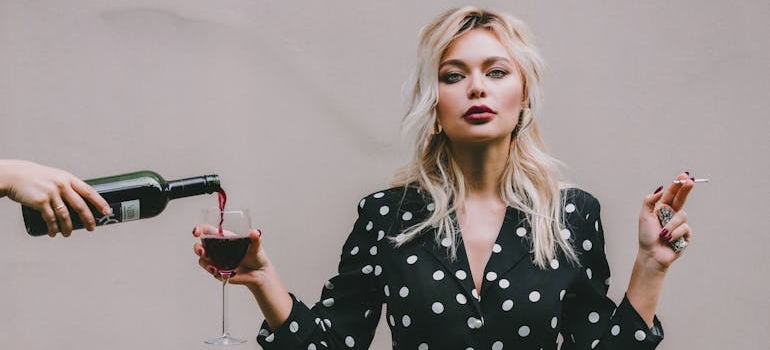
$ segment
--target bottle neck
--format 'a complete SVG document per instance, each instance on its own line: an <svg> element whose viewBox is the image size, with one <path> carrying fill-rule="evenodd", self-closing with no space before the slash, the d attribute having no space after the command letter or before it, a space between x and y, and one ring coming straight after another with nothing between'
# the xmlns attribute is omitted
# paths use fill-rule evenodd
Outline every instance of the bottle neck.
<svg viewBox="0 0 770 350"><path fill-rule="evenodd" d="M195 177L177 180L167 182L167 187L165 191L168 195L169 200L173 199L217 192L221 190L220 180L218 175L206 175Z"/></svg>

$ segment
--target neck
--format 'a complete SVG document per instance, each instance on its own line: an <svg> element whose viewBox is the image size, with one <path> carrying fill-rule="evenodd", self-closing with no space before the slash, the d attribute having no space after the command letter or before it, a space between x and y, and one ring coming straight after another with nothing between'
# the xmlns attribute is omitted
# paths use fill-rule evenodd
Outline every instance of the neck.
<svg viewBox="0 0 770 350"><path fill-rule="evenodd" d="M477 197L500 198L500 182L506 167L508 161L510 149L510 142L498 142L500 143L474 144L465 144L452 146L452 154L455 161L461 170L465 179L469 197Z"/></svg>

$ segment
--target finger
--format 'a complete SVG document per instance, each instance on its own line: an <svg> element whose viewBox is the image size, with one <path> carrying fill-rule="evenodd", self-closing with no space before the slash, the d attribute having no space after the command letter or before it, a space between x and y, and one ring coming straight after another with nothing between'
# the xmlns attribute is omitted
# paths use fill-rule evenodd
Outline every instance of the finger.
<svg viewBox="0 0 770 350"><path fill-rule="evenodd" d="M262 234L261 230L257 229L253 229L249 231L249 237L251 240L250 246L249 247L248 252L252 254L256 254L258 252L261 245Z"/></svg>
<svg viewBox="0 0 770 350"><path fill-rule="evenodd" d="M205 224L199 224L195 226L194 227L192 231L193 236L196 237L200 237L204 235L211 235L220 236L218 227L208 224L203 223Z"/></svg>
<svg viewBox="0 0 770 350"><path fill-rule="evenodd" d="M64 237L68 237L72 231L72 224L68 207L60 200L52 200L52 207L57 220L59 229Z"/></svg>
<svg viewBox="0 0 770 350"><path fill-rule="evenodd" d="M684 237L685 241L689 243L690 243L691 237L691 229L688 224L685 223L676 227L671 233L671 238L667 241L670 243L675 241L682 237Z"/></svg>
<svg viewBox="0 0 770 350"><path fill-rule="evenodd" d="M48 235L53 238L59 231L57 219L52 206L48 205L44 205L41 209L42 218L45 222L48 229Z"/></svg>
<svg viewBox="0 0 770 350"><path fill-rule="evenodd" d="M686 224L687 216L686 212L684 210L680 210L673 215L669 221L669 222L664 225L660 233L660 238L666 241L671 241L673 236L673 232L680 226Z"/></svg>
<svg viewBox="0 0 770 350"><path fill-rule="evenodd" d="M658 191L652 194L650 194L644 197L643 202L643 206L648 209L649 213L653 211L657 202L659 201L663 194L659 189Z"/></svg>
<svg viewBox="0 0 770 350"><path fill-rule="evenodd" d="M198 262L201 267L214 277L218 279L221 277L217 270L214 266L210 264L209 260L203 257L201 257Z"/></svg>
<svg viewBox="0 0 770 350"><path fill-rule="evenodd" d="M111 214L112 210L110 206L106 200L91 186L86 183L82 180L76 177L74 177L71 188L81 197L86 199L104 215L108 215Z"/></svg>
<svg viewBox="0 0 770 350"><path fill-rule="evenodd" d="M677 192L675 196L672 201L671 206L675 211L681 210L684 206L688 196L690 192L694 187L695 184L691 177L690 179L685 179L685 182L681 186L681 187Z"/></svg>
<svg viewBox="0 0 770 350"><path fill-rule="evenodd" d="M63 200L67 202L69 206L80 218L83 225L87 230L92 231L96 228L96 222L94 217L90 209L86 203L80 195L70 188L66 188L61 193Z"/></svg>
<svg viewBox="0 0 770 350"><path fill-rule="evenodd" d="M679 182L675 180L688 180L689 176L685 171L676 176L674 183L667 187L665 191L663 191L663 196L661 199L662 202L670 206L671 205L676 194L683 185L684 184Z"/></svg>
<svg viewBox="0 0 770 350"><path fill-rule="evenodd" d="M193 250L196 255L200 257L204 256L205 252L205 250L200 242L194 243Z"/></svg>

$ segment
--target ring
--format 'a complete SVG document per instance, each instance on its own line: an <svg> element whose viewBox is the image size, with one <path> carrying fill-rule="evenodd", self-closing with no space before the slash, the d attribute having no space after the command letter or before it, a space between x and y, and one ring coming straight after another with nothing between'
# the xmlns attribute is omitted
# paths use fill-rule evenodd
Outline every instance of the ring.
<svg viewBox="0 0 770 350"><path fill-rule="evenodd" d="M58 210L63 208L67 206L64 204L62 204L58 206L54 208L53 207L54 211L58 211Z"/></svg>
<svg viewBox="0 0 770 350"><path fill-rule="evenodd" d="M685 237L679 237L678 239L670 244L674 251L678 253L679 252L685 249L688 245L688 244L684 238Z"/></svg>
<svg viewBox="0 0 770 350"><path fill-rule="evenodd" d="M660 222L661 226L665 226L670 220L673 216L673 212L670 208L666 207L661 207L658 211L658 218ZM680 237L675 241L670 243L670 245L675 252L677 253L685 249L688 244L684 238L685 237Z"/></svg>

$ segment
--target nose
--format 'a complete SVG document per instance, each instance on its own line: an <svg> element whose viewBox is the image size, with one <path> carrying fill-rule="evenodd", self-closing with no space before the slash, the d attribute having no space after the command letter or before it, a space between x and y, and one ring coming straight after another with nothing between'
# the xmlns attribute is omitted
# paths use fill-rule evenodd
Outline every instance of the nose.
<svg viewBox="0 0 770 350"><path fill-rule="evenodd" d="M484 83L483 75L478 74L474 74L467 80L469 81L468 92L468 97L471 99L485 98L487 95L486 89Z"/></svg>

